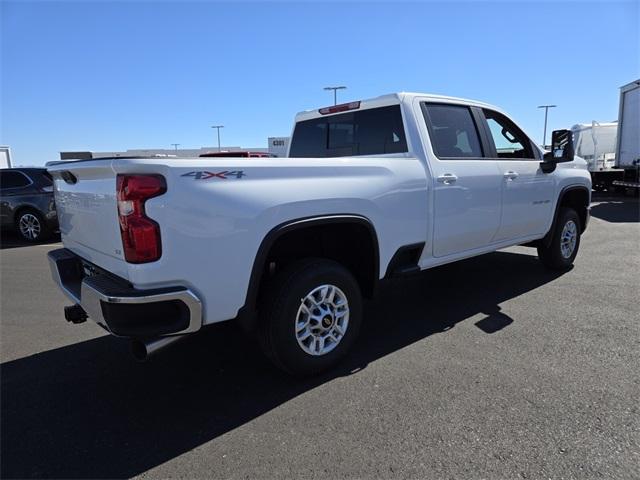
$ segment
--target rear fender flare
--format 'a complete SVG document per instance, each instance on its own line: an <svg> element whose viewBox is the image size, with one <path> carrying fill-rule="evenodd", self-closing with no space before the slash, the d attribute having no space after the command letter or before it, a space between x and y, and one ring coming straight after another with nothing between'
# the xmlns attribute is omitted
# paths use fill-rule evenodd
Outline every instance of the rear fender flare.
<svg viewBox="0 0 640 480"><path fill-rule="evenodd" d="M268 232L263 239L258 249L252 269L244 304L239 311L239 317L252 316L256 313L258 296L262 277L270 250L280 237L292 231L322 225L345 223L357 224L366 228L371 236L374 253L374 277L372 281L378 283L380 270L379 263L380 254L377 234L375 228L370 220L364 216L351 214L339 214L334 215L307 217L292 220L279 224Z"/></svg>

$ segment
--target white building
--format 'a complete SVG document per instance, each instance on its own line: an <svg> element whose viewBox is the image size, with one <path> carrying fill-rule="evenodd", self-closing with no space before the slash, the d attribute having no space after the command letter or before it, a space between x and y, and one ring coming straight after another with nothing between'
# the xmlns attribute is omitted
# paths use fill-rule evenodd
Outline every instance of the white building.
<svg viewBox="0 0 640 480"><path fill-rule="evenodd" d="M202 154L218 152L218 146L214 147L204 147L193 149L159 149L155 148L141 149L129 149L125 151L106 151L101 152L87 151L70 151L60 152L60 160L86 159L92 158L111 157L150 156L170 156L192 158L198 157ZM287 153L290 137L268 137L268 148L258 147L220 146L220 152L252 151L250 152L267 152L278 157L285 157Z"/></svg>
<svg viewBox="0 0 640 480"><path fill-rule="evenodd" d="M196 149L159 149L155 148L141 149L128 149L125 151L104 151L100 152L90 151L72 151L60 152L60 158L63 160L114 157L149 156L168 156L192 158L198 157L202 154L207 153L218 152L218 146L214 147L203 147ZM220 152L248 151L253 151L266 152L267 148L245 148L237 146L221 146Z"/></svg>
<svg viewBox="0 0 640 480"><path fill-rule="evenodd" d="M286 157L290 140L290 137L268 137L268 152L273 155L277 157Z"/></svg>

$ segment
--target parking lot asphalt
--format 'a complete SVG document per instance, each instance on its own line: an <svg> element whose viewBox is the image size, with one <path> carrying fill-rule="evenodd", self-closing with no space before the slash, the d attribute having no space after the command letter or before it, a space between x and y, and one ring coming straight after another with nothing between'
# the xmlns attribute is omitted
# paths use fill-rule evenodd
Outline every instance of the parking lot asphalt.
<svg viewBox="0 0 640 480"><path fill-rule="evenodd" d="M50 279L45 253L60 244L25 246L3 234L1 261L1 478L49 477L64 478L174 477L243 478L638 478L640 472L640 216L637 199L597 197L574 269L565 273L550 273L540 265L533 249L518 247L430 270L412 279L388 283L366 309L363 330L355 351L338 370L311 380L294 380L274 369L232 322L210 327L143 365L128 356L128 342L107 336L96 324L70 325L63 320L62 307L68 303Z"/></svg>

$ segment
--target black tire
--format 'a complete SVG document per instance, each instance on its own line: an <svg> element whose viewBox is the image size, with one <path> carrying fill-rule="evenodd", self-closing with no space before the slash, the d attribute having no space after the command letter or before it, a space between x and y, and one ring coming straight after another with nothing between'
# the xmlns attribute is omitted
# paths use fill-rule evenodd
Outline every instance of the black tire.
<svg viewBox="0 0 640 480"><path fill-rule="evenodd" d="M28 208L19 211L15 218L15 229L20 238L29 243L37 243L47 239L50 236L51 232L42 215L37 210ZM25 224L35 225L33 229L27 229L23 228Z"/></svg>
<svg viewBox="0 0 640 480"><path fill-rule="evenodd" d="M287 267L274 278L261 300L258 333L259 340L264 353L280 368L290 374L298 376L315 375L332 368L347 354L357 337L362 319L362 300L359 285L351 273L339 263L325 259L305 259L294 263ZM345 295L348 306L348 321L343 335L336 334L339 340L332 348L333 339L327 339L328 347L333 349L321 355L314 355L306 351L299 342L296 333L298 314L303 299L316 289L325 285L330 285L338 288L337 296ZM335 334L335 324L339 322L333 311L318 324L315 320L309 321L308 325L316 325L320 329L326 320ZM308 341L313 344L314 338ZM347 307L341 307L343 312Z"/></svg>
<svg viewBox="0 0 640 480"><path fill-rule="evenodd" d="M571 268L578 252L580 243L581 223L576 211L567 207L562 207L559 213L557 221L555 225L551 241L547 247L541 246L538 247L538 257L545 266L551 269L558 270L565 270ZM563 233L566 227L571 231L571 221L575 228L575 245L570 255L566 255L567 249L563 255Z"/></svg>

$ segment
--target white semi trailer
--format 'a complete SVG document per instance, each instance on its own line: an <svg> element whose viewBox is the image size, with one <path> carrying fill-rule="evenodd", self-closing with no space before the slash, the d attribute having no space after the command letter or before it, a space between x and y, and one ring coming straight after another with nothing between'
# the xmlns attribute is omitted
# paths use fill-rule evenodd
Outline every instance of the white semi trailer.
<svg viewBox="0 0 640 480"><path fill-rule="evenodd" d="M640 79L639 79L621 87L618 126L618 133L616 147L616 158L615 162L616 168L623 170L623 179L613 181L614 188L635 189L636 192L640 191Z"/></svg>
<svg viewBox="0 0 640 480"><path fill-rule="evenodd" d="M613 181L622 179L623 171L616 168L615 162L618 122L611 122L603 123L594 121L590 123L578 124L571 127L574 139L575 153L586 161L592 178L593 189L598 191L610 189Z"/></svg>
<svg viewBox="0 0 640 480"><path fill-rule="evenodd" d="M11 158L11 152L9 147L7 146L0 146L0 169L5 168L10 168L12 167Z"/></svg>

